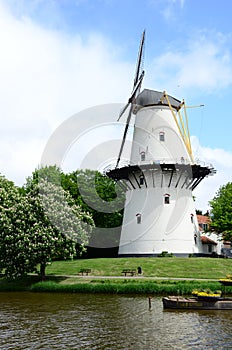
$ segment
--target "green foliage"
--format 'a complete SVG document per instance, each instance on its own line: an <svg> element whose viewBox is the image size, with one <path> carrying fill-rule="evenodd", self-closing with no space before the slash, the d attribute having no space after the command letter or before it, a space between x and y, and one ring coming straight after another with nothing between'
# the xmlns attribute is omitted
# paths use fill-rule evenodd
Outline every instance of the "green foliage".
<svg viewBox="0 0 232 350"><path fill-rule="evenodd" d="M40 277L35 275L30 275L15 279L14 280L10 280L4 277L1 277L0 280L0 292L13 292L26 291L30 291L32 285L36 283L41 281Z"/></svg>
<svg viewBox="0 0 232 350"><path fill-rule="evenodd" d="M123 294L138 294L161 295L191 295L192 291L196 289L200 290L203 289L217 290L221 285L217 282L208 282L186 281L149 281L127 280L97 280L99 281L94 280L83 283L84 282L77 282L74 284L62 283L58 283L54 281L50 281L40 282L36 283L31 286L31 291L38 292L49 292L84 293L100 293Z"/></svg>
<svg viewBox="0 0 232 350"><path fill-rule="evenodd" d="M57 256L65 258L72 256L78 251L79 255L84 250L94 225L91 215L82 211L74 202L71 196L60 187L47 180L49 176L45 177L46 173L49 175L50 168L40 170L42 174L41 178L38 169L28 182L25 191L21 192L10 182L2 177L0 179L0 199L1 205L0 209L1 213L0 220L0 268L4 270L7 277L12 279L20 277L27 273L36 271L36 266L40 263L40 271L41 277L44 277L47 263L53 258ZM57 169L52 168L52 174L58 173Z"/></svg>
<svg viewBox="0 0 232 350"><path fill-rule="evenodd" d="M125 200L125 192L120 187L116 185L114 181L96 171L90 170L79 170L62 176L62 187L70 193L76 204L80 205L84 210L88 211L92 214L96 227L107 228L120 226L122 222L124 202Z"/></svg>
<svg viewBox="0 0 232 350"><path fill-rule="evenodd" d="M125 199L125 192L112 180L96 171L90 170L79 170L62 176L62 187L70 193L76 204L80 206L84 211L88 211L92 215L96 229L93 229L90 239L89 245L93 247L113 247L118 246L119 242L121 227L123 216L123 211Z"/></svg>
<svg viewBox="0 0 232 350"><path fill-rule="evenodd" d="M230 182L225 185L221 187L215 196L210 202L211 210L211 230L214 230L215 232L223 234L223 238L226 240L232 241L232 183Z"/></svg>
<svg viewBox="0 0 232 350"><path fill-rule="evenodd" d="M36 270L36 266L40 263L40 273L43 278L45 274L45 269L49 261L55 258L70 258L81 255L88 243L92 246L104 245L106 241L108 246L118 246L120 227L123 215L124 195L123 191L117 187L112 180L96 171L77 171L65 176L57 166L50 166L37 169L33 172L32 176L28 178L24 187L20 189L1 175L0 180L0 270L4 269L5 275L9 278L14 279ZM103 235L101 228L117 228L114 230L105 230ZM96 225L100 230L93 230Z"/></svg>
<svg viewBox="0 0 232 350"><path fill-rule="evenodd" d="M37 169L33 172L31 176L27 178L26 183L23 188L27 192L31 191L33 187L39 184L40 180L44 180L55 185L60 186L61 184L62 171L56 166L46 166Z"/></svg>
<svg viewBox="0 0 232 350"><path fill-rule="evenodd" d="M160 257L173 257L173 254L172 253L168 253L168 251L163 251L157 256Z"/></svg>
<svg viewBox="0 0 232 350"><path fill-rule="evenodd" d="M24 203L21 202L22 197L19 190L13 183L14 182L9 181L4 177L0 175L0 270L5 269L5 274L10 275L14 269L15 261L18 260L19 262L15 275L19 276L24 268L29 262L23 258L22 243L24 232L20 229L24 225L21 217L22 213L21 210Z"/></svg>

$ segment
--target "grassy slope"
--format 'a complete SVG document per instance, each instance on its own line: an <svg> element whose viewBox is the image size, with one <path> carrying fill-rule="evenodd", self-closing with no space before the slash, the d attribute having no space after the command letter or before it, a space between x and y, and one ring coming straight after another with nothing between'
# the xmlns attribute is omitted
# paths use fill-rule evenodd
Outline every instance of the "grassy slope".
<svg viewBox="0 0 232 350"><path fill-rule="evenodd" d="M2 278L0 280L0 291L11 291L30 290L40 292L77 292L84 293L88 292L93 293L135 293L157 295L172 294L191 294L192 289L209 289L215 291L223 288L217 280L224 277L228 274L232 274L232 260L226 259L195 258L116 258L114 259L95 259L67 261L56 261L47 267L47 278L45 282L40 282L38 276L30 276L17 281L9 282ZM126 268L136 269L140 265L143 270L143 278L137 279L133 277L119 278L117 276L122 276L121 271ZM81 268L92 268L91 276L99 276L99 278L86 278L80 277L78 273ZM170 280L173 278L191 278L195 280ZM227 293L232 294L232 287L227 287ZM209 279L209 281L197 281L199 279ZM107 276L115 276L116 278L106 278ZM160 279L149 278L151 277L160 277ZM167 278L162 281L162 277ZM215 279L215 281L210 281L211 279Z"/></svg>
<svg viewBox="0 0 232 350"><path fill-rule="evenodd" d="M144 277L166 277L173 278L216 279L223 278L228 274L232 274L232 260L228 259L196 258L113 258L111 259L88 259L68 261L56 261L47 267L46 272L49 275L78 275L79 270L82 268L91 268L91 275L100 276L122 276L121 271L126 268L137 269L138 265L142 267Z"/></svg>

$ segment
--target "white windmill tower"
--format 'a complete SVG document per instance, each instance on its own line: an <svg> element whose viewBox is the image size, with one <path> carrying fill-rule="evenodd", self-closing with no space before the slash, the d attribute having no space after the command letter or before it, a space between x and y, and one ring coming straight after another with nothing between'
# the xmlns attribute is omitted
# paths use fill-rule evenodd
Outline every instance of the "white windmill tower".
<svg viewBox="0 0 232 350"><path fill-rule="evenodd" d="M127 104L120 114L119 119L129 106L129 111L116 167L106 174L116 181L125 185L127 189L122 229L119 247L119 256L155 256L164 251L171 253L177 256L184 256L201 253L201 245L197 220L193 200L192 191L205 176L212 175L215 171L212 166L196 164L193 157L190 140L185 103L170 96L165 92L160 92L146 89L139 93L145 71L140 72L144 46L145 33L143 31L139 52L132 94ZM134 130L130 161L128 166L120 167L120 161L132 113L135 114Z"/></svg>

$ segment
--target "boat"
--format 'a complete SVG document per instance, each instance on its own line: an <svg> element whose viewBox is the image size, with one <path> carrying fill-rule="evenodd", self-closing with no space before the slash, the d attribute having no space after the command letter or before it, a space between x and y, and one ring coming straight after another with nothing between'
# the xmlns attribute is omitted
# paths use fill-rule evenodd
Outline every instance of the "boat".
<svg viewBox="0 0 232 350"><path fill-rule="evenodd" d="M210 310L232 310L232 298L229 298L217 296L200 296L192 297L172 296L167 296L169 297L164 297L162 298L163 306L164 309L185 309L190 310L195 309L199 310L203 309Z"/></svg>
<svg viewBox="0 0 232 350"><path fill-rule="evenodd" d="M232 310L232 297L226 297L226 286L232 286L232 275L227 275L226 278L220 279L219 281L224 288L223 292L219 290L220 291L213 292L209 290L204 291L204 290L198 291L200 290L192 290L192 297L174 296L163 297L162 300L164 309L183 309L190 310L194 309L203 310Z"/></svg>

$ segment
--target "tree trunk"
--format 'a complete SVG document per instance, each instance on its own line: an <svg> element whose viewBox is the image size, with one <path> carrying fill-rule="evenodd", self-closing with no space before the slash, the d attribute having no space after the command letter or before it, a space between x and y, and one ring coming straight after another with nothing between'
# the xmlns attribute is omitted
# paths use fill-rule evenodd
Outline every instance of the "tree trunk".
<svg viewBox="0 0 232 350"><path fill-rule="evenodd" d="M40 265L40 274L42 282L44 279L45 281L45 273L46 263L45 262L41 262Z"/></svg>

